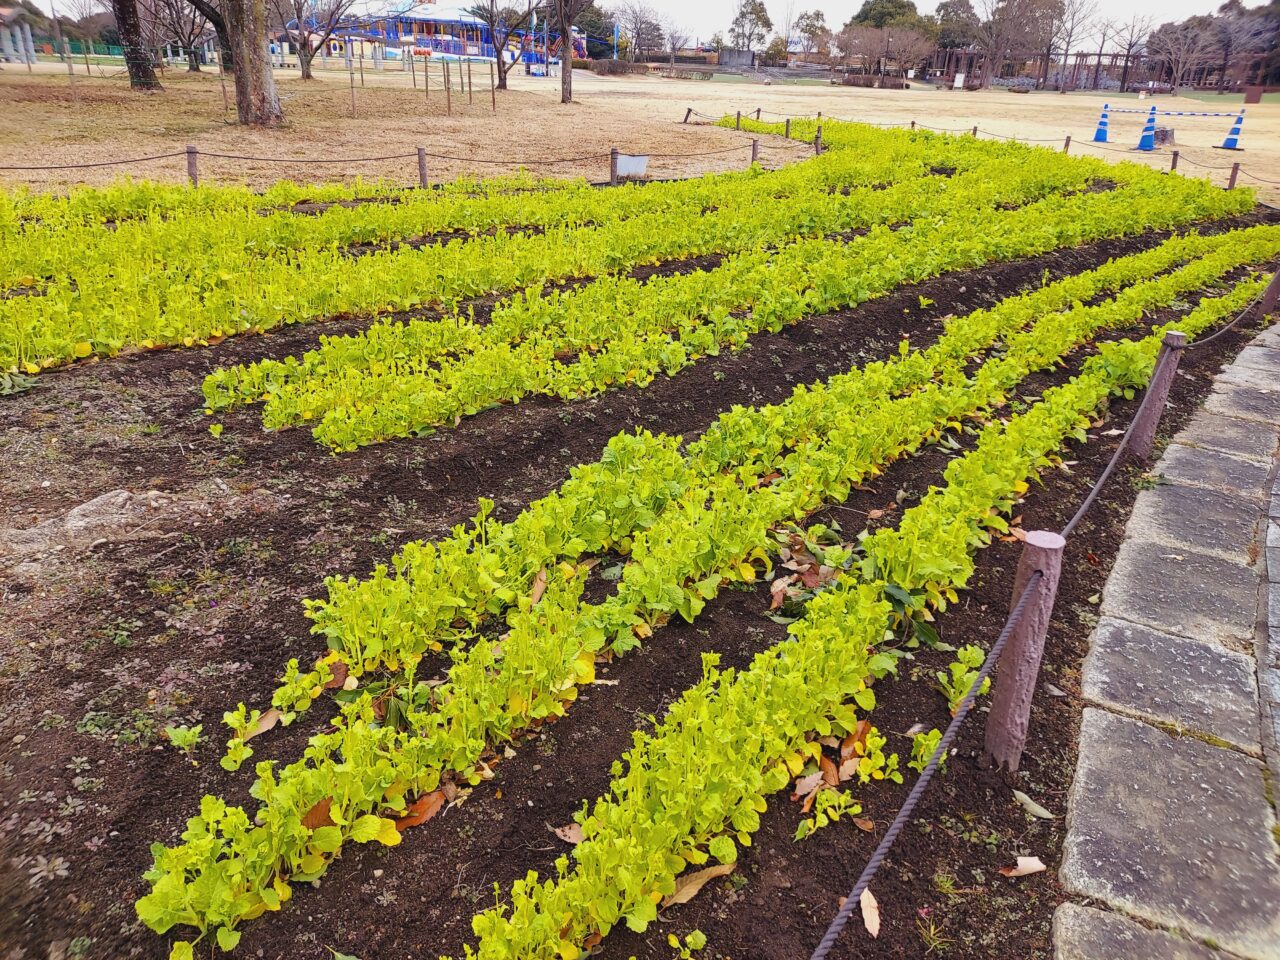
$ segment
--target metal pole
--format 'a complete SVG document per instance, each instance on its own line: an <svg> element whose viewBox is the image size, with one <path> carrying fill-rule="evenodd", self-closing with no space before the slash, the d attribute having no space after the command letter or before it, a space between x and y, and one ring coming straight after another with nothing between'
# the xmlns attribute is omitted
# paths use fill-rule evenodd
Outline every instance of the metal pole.
<svg viewBox="0 0 1280 960"><path fill-rule="evenodd" d="M1072 139L1070 135L1067 135L1064 140L1063 149L1064 154L1068 153L1070 148L1071 142Z"/></svg>
<svg viewBox="0 0 1280 960"><path fill-rule="evenodd" d="M1232 166L1231 171L1226 189L1230 190L1235 188L1240 170L1240 162L1234 162Z"/></svg>
<svg viewBox="0 0 1280 960"><path fill-rule="evenodd" d="M618 161L619 151L615 146L610 152L610 186L618 186Z"/></svg>
<svg viewBox="0 0 1280 960"><path fill-rule="evenodd" d="M1034 573L1040 572L1041 578L997 665L997 675L985 729L985 752L996 766L1005 766L1011 772L1017 772L1026 743L1032 700L1036 688L1041 658L1058 586L1065 540L1059 533L1045 531L1030 531L1026 535L1014 582L1013 603L1017 602Z"/></svg>
<svg viewBox="0 0 1280 960"><path fill-rule="evenodd" d="M1174 149L1171 154L1171 158L1170 173L1176 171L1181 151Z"/></svg>
<svg viewBox="0 0 1280 960"><path fill-rule="evenodd" d="M417 156L419 180L419 184L422 189L428 188L427 159L426 152L424 147L419 146L417 149Z"/></svg>
<svg viewBox="0 0 1280 960"><path fill-rule="evenodd" d="M751 142L751 157L750 164L754 165L758 162L759 156L759 138L753 138Z"/></svg>
<svg viewBox="0 0 1280 960"><path fill-rule="evenodd" d="M1167 403L1168 395L1175 376L1181 354L1186 345L1186 335L1179 331L1169 331L1165 335L1146 394L1133 424L1128 449L1129 455L1141 460L1149 459L1162 414Z"/></svg>
<svg viewBox="0 0 1280 960"><path fill-rule="evenodd" d="M199 185L198 169L198 152L196 146L192 145L187 145L185 149L186 156L187 174L191 186L196 187Z"/></svg>

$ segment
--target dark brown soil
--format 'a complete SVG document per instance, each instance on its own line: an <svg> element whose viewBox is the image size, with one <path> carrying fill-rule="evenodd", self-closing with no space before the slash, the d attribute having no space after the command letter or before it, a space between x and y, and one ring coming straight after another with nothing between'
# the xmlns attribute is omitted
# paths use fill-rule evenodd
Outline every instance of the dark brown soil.
<svg viewBox="0 0 1280 960"><path fill-rule="evenodd" d="M211 501L211 511L157 524L154 535L34 558L0 573L5 602L3 690L8 708L0 723L0 836L18 876L10 942L39 958L64 939L86 957L164 957L168 946L132 918L151 842L175 840L205 791L247 803L248 771L227 775L217 764L225 731L218 718L238 701L264 707L286 658L317 655L299 600L323 594L324 574L363 575L407 539L438 537L473 512L477 496L493 497L504 517L561 483L572 464L594 460L609 437L633 426L694 436L727 406L782 400L794 386L891 353L904 335L918 348L933 340L941 317L986 305L1015 291L1154 244L1154 236L1102 244L930 281L850 310L754 338L747 350L698 363L675 378L573 404L538 399L485 412L431 438L388 443L339 458L324 453L303 430L263 434L252 410L227 416L221 440L210 437L198 394L201 377L218 365L303 351L321 334L363 327L365 320L307 325L191 351L157 351L45 375L35 391L0 404L0 451L18 472L6 479L0 524L24 528L114 488L159 489ZM768 589L726 592L694 625L672 624L643 649L599 671L618 685L590 689L563 720L526 744L461 806L409 832L396 850L356 848L277 916L247 924L238 955L320 960L333 948L370 960L430 956L461 949L473 914L492 903L492 890L533 868L545 872L565 847L547 828L566 824L584 800L600 794L631 733L698 677L700 652L714 649L735 666L784 636L784 628L763 617ZM1061 897L1051 873L1012 882L994 869L1028 852L1056 867L1062 821L1031 822L1010 799L1006 779L976 770L971 757L982 731L976 716L874 885L886 922L878 942L849 929L835 956L924 956L918 921L938 924L947 957L1045 957L1050 910ZM605 944L605 957L669 956L664 935L699 927L709 935L708 957L806 957L878 839L842 823L794 845L795 806L778 797L733 881L719 881L643 939L619 931ZM1072 694L1093 608L1132 499L1134 469L1117 478L1070 545L1044 677ZM1041 693L1033 718L1033 749L1017 786L1060 815L1071 775L1077 704ZM948 641L988 644L1004 621L1016 544L997 543L983 557L977 582L940 624ZM927 681L947 658L928 653L902 682L883 684L876 719L905 761L910 742L898 736L916 721L943 726L946 706ZM948 455L936 447L898 465L830 513L851 536L864 524L859 512L915 498L937 479ZM1115 439L1100 435L1027 499L1025 528L1060 526L1100 468ZM1165 428L1172 429L1205 393L1216 364L1248 336L1239 332L1187 357ZM195 767L158 740L157 728L176 722L205 724ZM309 731L302 724L255 740L255 761L296 757ZM856 793L880 830L891 819L906 789L880 786ZM67 875L32 883L35 855L62 858ZM947 872L963 892L943 895L934 880ZM1123 424L1132 405L1120 404L1112 420Z"/></svg>

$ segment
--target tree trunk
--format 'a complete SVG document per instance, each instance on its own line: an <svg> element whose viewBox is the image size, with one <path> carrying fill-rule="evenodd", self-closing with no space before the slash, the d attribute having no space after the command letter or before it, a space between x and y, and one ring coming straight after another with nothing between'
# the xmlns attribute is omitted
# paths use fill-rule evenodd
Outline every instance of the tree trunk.
<svg viewBox="0 0 1280 960"><path fill-rule="evenodd" d="M241 124L271 126L280 124L284 118L275 85L267 40L266 13L265 0L227 0L222 9L231 43L233 57L238 119Z"/></svg>
<svg viewBox="0 0 1280 960"><path fill-rule="evenodd" d="M187 47L188 72L201 72L199 56L199 51L196 46L192 45Z"/></svg>
<svg viewBox="0 0 1280 960"><path fill-rule="evenodd" d="M297 51L299 63L301 80L313 80L312 64L315 54L313 50L309 49L309 43L304 40L297 45Z"/></svg>
<svg viewBox="0 0 1280 960"><path fill-rule="evenodd" d="M565 6L562 2L561 7L560 25L561 41L561 104L567 104L573 102L572 87L572 45L571 38L572 18L566 15ZM546 60L549 71L550 52L548 48ZM566 57L566 51L571 55Z"/></svg>
<svg viewBox="0 0 1280 960"><path fill-rule="evenodd" d="M142 26L135 0L111 0L112 9L123 48L131 86L135 90L153 91L163 89L156 77L151 54L142 37Z"/></svg>

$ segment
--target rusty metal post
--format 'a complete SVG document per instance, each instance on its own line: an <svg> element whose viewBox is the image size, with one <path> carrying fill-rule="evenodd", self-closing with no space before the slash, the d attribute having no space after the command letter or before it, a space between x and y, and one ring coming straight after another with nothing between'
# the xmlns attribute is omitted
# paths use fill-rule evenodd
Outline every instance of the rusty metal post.
<svg viewBox="0 0 1280 960"><path fill-rule="evenodd" d="M1070 135L1067 135L1064 140L1063 149L1064 154L1068 153L1070 148L1071 142L1072 139Z"/></svg>
<svg viewBox="0 0 1280 960"><path fill-rule="evenodd" d="M419 180L420 187L424 189L428 188L427 160L426 152L424 147L419 146L417 149L417 156Z"/></svg>
<svg viewBox="0 0 1280 960"><path fill-rule="evenodd" d="M1144 461L1150 456L1159 424L1178 365L1181 354L1186 345L1186 335L1179 331L1169 331L1164 336L1161 349L1142 403L1133 423L1128 450L1129 455Z"/></svg>
<svg viewBox="0 0 1280 960"><path fill-rule="evenodd" d="M1234 162L1232 166L1231 171L1226 189L1230 190L1235 188L1240 170L1240 162Z"/></svg>
<svg viewBox="0 0 1280 960"><path fill-rule="evenodd" d="M735 126L735 130L740 131L741 129L741 111L739 110L736 115Z"/></svg>
<svg viewBox="0 0 1280 960"><path fill-rule="evenodd" d="M1278 300L1280 300L1280 271L1279 269L1265 290L1260 301L1260 310L1263 315L1269 315L1275 308Z"/></svg>
<svg viewBox="0 0 1280 960"><path fill-rule="evenodd" d="M615 147L610 149L610 186L618 186L618 160L619 150Z"/></svg>
<svg viewBox="0 0 1280 960"><path fill-rule="evenodd" d="M1016 773L1026 745L1032 703L1045 641L1058 586L1065 540L1059 533L1046 531L1027 532L1015 579L1012 604L1016 604L1033 574L1038 571L1041 577L997 664L997 674L985 731L985 753L994 765Z"/></svg>
<svg viewBox="0 0 1280 960"><path fill-rule="evenodd" d="M688 107L682 123L688 124L692 113L694 108Z"/></svg>
<svg viewBox="0 0 1280 960"><path fill-rule="evenodd" d="M199 186L198 165L198 152L196 146L192 145L187 145L185 149L186 157L187 173L190 185L194 187Z"/></svg>
<svg viewBox="0 0 1280 960"><path fill-rule="evenodd" d="M791 138L791 118L787 117L785 121L784 138L789 139Z"/></svg>
<svg viewBox="0 0 1280 960"><path fill-rule="evenodd" d="M759 156L759 138L753 138L752 140L750 165L754 165L758 162Z"/></svg>
<svg viewBox="0 0 1280 960"><path fill-rule="evenodd" d="M1171 154L1171 163L1169 172L1175 172L1177 168L1180 155L1180 151L1175 149Z"/></svg>
<svg viewBox="0 0 1280 960"><path fill-rule="evenodd" d="M814 139L814 143L815 155L820 155L822 152L822 126L820 123L817 127Z"/></svg>

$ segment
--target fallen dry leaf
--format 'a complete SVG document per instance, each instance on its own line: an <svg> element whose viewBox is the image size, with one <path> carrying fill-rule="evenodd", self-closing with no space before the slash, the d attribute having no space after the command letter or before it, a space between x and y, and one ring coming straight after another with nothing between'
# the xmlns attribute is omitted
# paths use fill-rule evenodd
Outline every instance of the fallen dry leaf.
<svg viewBox="0 0 1280 960"><path fill-rule="evenodd" d="M576 845L582 842L583 838L583 830L580 824L575 822L564 826L556 828L551 828L553 833L562 840L572 845Z"/></svg>
<svg viewBox="0 0 1280 960"><path fill-rule="evenodd" d="M323 685L325 689L333 689L342 687L348 678L349 668L345 662L338 660L330 665L331 679Z"/></svg>
<svg viewBox="0 0 1280 960"><path fill-rule="evenodd" d="M407 814L395 821L397 830L402 831L421 824L433 817L442 809L446 801L444 790L437 790L430 793L421 795L416 801L407 808Z"/></svg>
<svg viewBox="0 0 1280 960"><path fill-rule="evenodd" d="M795 783L791 800L795 800L809 795L816 791L823 781L823 772L820 771L798 778Z"/></svg>
<svg viewBox="0 0 1280 960"><path fill-rule="evenodd" d="M867 931L873 938L877 938L880 930L880 913L878 903L868 888L862 894L859 901L864 925Z"/></svg>
<svg viewBox="0 0 1280 960"><path fill-rule="evenodd" d="M244 741L250 740L272 729L281 720L283 713L278 709L273 707L262 713L257 724L253 728L246 732L242 739Z"/></svg>
<svg viewBox="0 0 1280 960"><path fill-rule="evenodd" d="M819 764L822 781L831 786L837 786L840 782L839 774L835 763L824 755L820 759Z"/></svg>
<svg viewBox="0 0 1280 960"><path fill-rule="evenodd" d="M787 589L794 579L793 575L776 578L771 584L770 590L772 598L770 608L770 610L777 609L784 603Z"/></svg>
<svg viewBox="0 0 1280 960"><path fill-rule="evenodd" d="M846 760L857 755L857 748L866 737L872 725L866 720L859 720L854 730L846 736L841 746L841 759Z"/></svg>
<svg viewBox="0 0 1280 960"><path fill-rule="evenodd" d="M1020 803L1029 814L1037 818L1048 820L1056 819L1056 817L1045 808L1021 791L1014 789L1013 794L1014 798Z"/></svg>
<svg viewBox="0 0 1280 960"><path fill-rule="evenodd" d="M687 903L711 880L731 873L736 866L736 862L725 864L719 864L679 877L676 882L676 889L672 894L664 898L662 902L663 909L672 905Z"/></svg>
<svg viewBox="0 0 1280 960"><path fill-rule="evenodd" d="M852 821L856 827L865 832L874 832L874 822L864 818L854 817Z"/></svg>
<svg viewBox="0 0 1280 960"><path fill-rule="evenodd" d="M314 805L303 817L301 821L302 826L310 830L314 830L321 827L335 825L330 815L331 798L326 797Z"/></svg>
<svg viewBox="0 0 1280 960"><path fill-rule="evenodd" d="M1029 875L1045 871L1047 866L1037 857L1018 857L1016 866L999 868L999 873L1006 877L1015 878Z"/></svg>
<svg viewBox="0 0 1280 960"><path fill-rule="evenodd" d="M536 575L532 584L531 595L531 605L536 606L544 593L546 588L548 579L547 576L546 567L540 569Z"/></svg>

